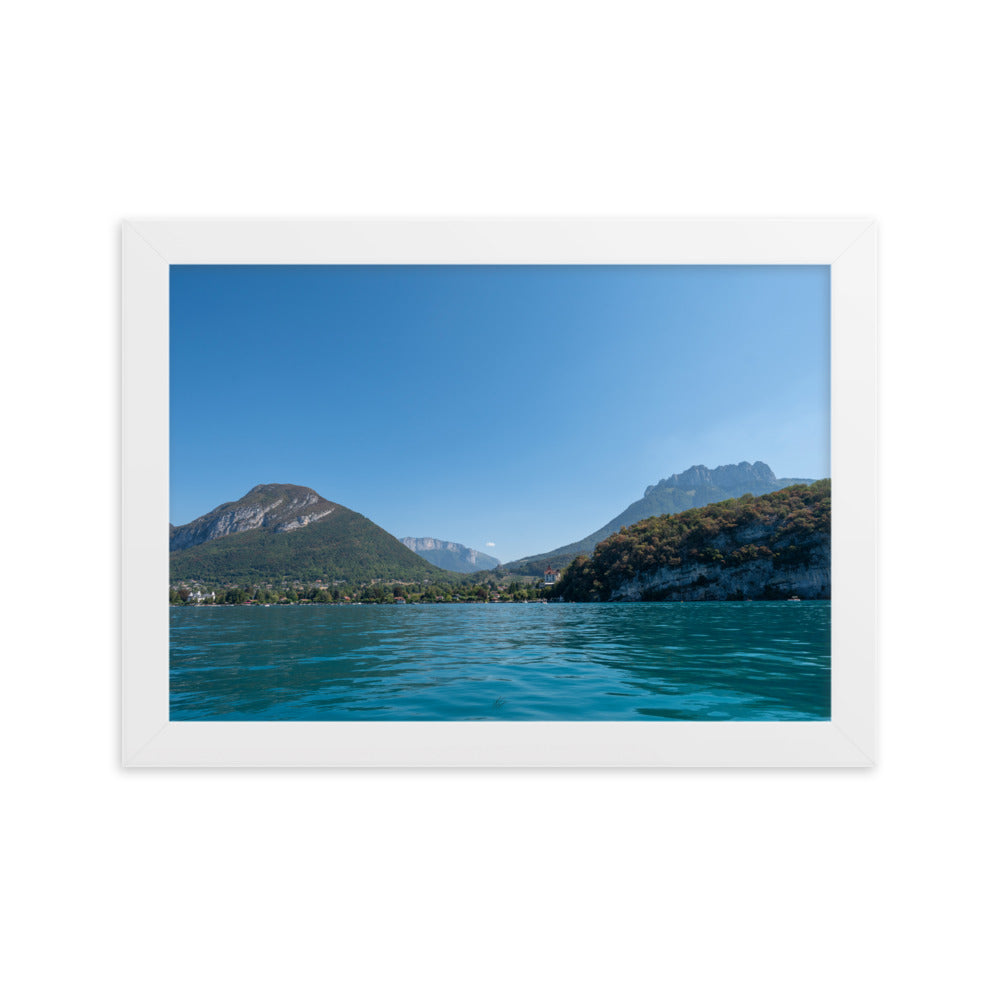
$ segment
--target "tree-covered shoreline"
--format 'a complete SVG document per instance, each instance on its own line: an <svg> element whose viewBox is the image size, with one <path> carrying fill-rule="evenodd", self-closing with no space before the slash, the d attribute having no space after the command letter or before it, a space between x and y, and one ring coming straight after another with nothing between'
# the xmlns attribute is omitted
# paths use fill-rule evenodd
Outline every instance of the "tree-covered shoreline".
<svg viewBox="0 0 1000 1000"><path fill-rule="evenodd" d="M794 596L788 582L811 574L821 581L812 580L808 597L829 598L831 510L831 481L827 478L808 485L795 485L761 496L746 495L675 514L652 517L623 529L597 545L592 557L577 556L552 589L555 599L577 602L620 600L712 600L767 599Z"/></svg>
<svg viewBox="0 0 1000 1000"><path fill-rule="evenodd" d="M459 581L391 582L374 581L361 586L319 582L309 585L298 583L277 586L247 583L237 586L204 590L195 582L178 584L169 588L169 601L172 606L215 605L334 604L382 604L405 603L442 604L494 602L507 603L547 600L552 589L541 582L485 570Z"/></svg>

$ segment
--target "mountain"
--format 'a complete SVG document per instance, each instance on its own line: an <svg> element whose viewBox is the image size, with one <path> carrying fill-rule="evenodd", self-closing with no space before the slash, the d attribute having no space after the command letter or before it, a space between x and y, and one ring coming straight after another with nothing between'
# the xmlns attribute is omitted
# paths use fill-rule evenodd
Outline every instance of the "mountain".
<svg viewBox="0 0 1000 1000"><path fill-rule="evenodd" d="M170 582L193 581L212 586L228 586L245 582L274 584L289 580L359 583L375 580L412 582L451 579L450 574L431 565L363 515L325 499L306 487L287 484L260 484L236 501L226 503L185 525L170 528Z"/></svg>
<svg viewBox="0 0 1000 1000"><path fill-rule="evenodd" d="M822 480L809 485L795 485L759 497L743 496L669 516L656 516L631 525L598 544L592 557L578 556L554 586L553 596L573 601L655 601L813 598L830 599L831 480Z"/></svg>
<svg viewBox="0 0 1000 1000"><path fill-rule="evenodd" d="M185 549L229 535L251 530L262 529L281 533L301 528L331 514L337 509L337 505L320 497L313 489L289 484L258 484L239 500L222 504L210 512L183 526L170 528L170 551Z"/></svg>
<svg viewBox="0 0 1000 1000"><path fill-rule="evenodd" d="M427 537L417 538L407 536L398 540L405 546L439 568L460 573L468 573L492 569L499 565L499 560L483 553L460 544Z"/></svg>
<svg viewBox="0 0 1000 1000"><path fill-rule="evenodd" d="M814 481L809 479L776 478L769 466L762 462L750 463L745 461L737 464L723 465L711 470L702 465L694 466L646 488L642 497L602 527L585 538L540 555L530 556L505 565L512 572L540 576L548 565L558 569L567 566L577 554L593 552L598 543L621 529L649 517L675 513L747 494L764 495L794 484L808 484Z"/></svg>

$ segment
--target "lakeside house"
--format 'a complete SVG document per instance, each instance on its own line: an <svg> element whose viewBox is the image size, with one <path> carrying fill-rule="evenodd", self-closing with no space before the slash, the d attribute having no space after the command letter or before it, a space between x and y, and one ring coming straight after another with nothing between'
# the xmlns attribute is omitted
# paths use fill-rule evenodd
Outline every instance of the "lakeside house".
<svg viewBox="0 0 1000 1000"><path fill-rule="evenodd" d="M549 586L554 585L558 578L558 574L549 564L544 573L544 585Z"/></svg>

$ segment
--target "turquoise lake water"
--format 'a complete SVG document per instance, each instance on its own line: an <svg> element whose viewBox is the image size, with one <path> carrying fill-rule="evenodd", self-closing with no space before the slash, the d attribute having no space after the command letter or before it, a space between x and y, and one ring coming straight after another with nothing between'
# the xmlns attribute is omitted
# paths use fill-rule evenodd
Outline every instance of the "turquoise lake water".
<svg viewBox="0 0 1000 1000"><path fill-rule="evenodd" d="M818 720L830 718L830 602L710 602L635 604L558 604L187 607L170 608L170 716L172 720Z"/></svg>

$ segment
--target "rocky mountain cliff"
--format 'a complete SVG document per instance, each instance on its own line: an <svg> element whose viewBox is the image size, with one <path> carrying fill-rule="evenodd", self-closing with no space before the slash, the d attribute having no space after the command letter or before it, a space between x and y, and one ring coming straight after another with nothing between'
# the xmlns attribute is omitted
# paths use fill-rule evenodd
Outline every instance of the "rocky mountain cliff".
<svg viewBox="0 0 1000 1000"><path fill-rule="evenodd" d="M557 584L554 594L569 600L647 601L812 598L829 599L831 583L830 480L825 480L806 486L798 485L757 497L744 496L665 517L653 517L628 527L600 543L591 558L579 555Z"/></svg>
<svg viewBox="0 0 1000 1000"><path fill-rule="evenodd" d="M258 484L239 500L222 504L206 514L184 525L170 528L170 551L182 550L240 532L257 529L280 533L299 529L334 512L339 506L322 498L313 489L289 484Z"/></svg>
<svg viewBox="0 0 1000 1000"><path fill-rule="evenodd" d="M185 525L170 528L170 582L198 583L213 586L252 584L279 585L287 581L364 584L374 581L397 582L423 582L450 579L450 575L411 551L385 530L357 512L327 500L309 488L287 484L258 485L239 500L226 503Z"/></svg>
<svg viewBox="0 0 1000 1000"><path fill-rule="evenodd" d="M498 559L458 543L446 541L428 537L418 538L408 536L398 539L402 544L437 567L454 572L469 573L492 569L499 565Z"/></svg>
<svg viewBox="0 0 1000 1000"><path fill-rule="evenodd" d="M643 497L672 495L672 491L691 492L698 498L715 490L730 491L740 490L758 495L798 483L808 483L813 480L793 479L777 479L768 465L762 462L745 462L723 465L710 470L704 465L693 466L681 473L677 473L646 488Z"/></svg>
<svg viewBox="0 0 1000 1000"><path fill-rule="evenodd" d="M829 599L831 595L830 542L826 541L812 546L807 562L791 565L775 565L772 559L761 558L736 566L704 566L692 564L676 568L667 566L653 572L636 576L622 583L611 592L609 601L685 601L746 599L755 600L799 598L804 599ZM748 535L735 539L742 542Z"/></svg>
<svg viewBox="0 0 1000 1000"><path fill-rule="evenodd" d="M581 540L540 555L532 556L505 565L511 571L540 575L548 564L557 569L567 566L577 554L593 552L597 544L622 529L650 517L675 513L747 494L764 495L791 485L813 483L812 479L777 478L767 464L760 462L743 462L709 469L702 465L693 466L647 487L642 497L602 527Z"/></svg>

